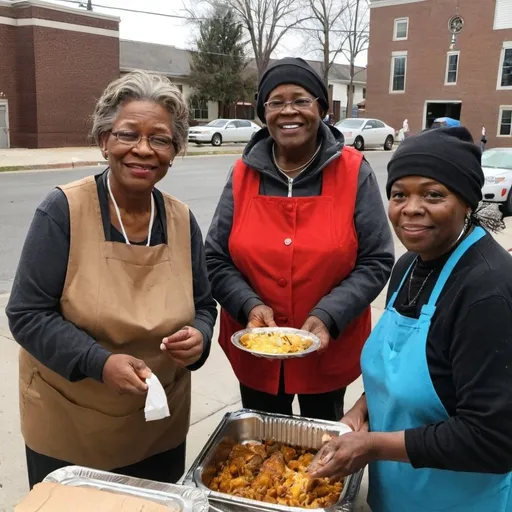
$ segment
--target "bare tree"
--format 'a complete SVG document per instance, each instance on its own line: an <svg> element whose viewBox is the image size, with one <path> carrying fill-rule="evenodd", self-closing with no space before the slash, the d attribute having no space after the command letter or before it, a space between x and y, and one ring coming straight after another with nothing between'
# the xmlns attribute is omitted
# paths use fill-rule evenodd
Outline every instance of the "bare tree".
<svg viewBox="0 0 512 512"><path fill-rule="evenodd" d="M346 114L349 118L353 109L354 86L354 78L356 74L355 65L355 61L360 54L368 49L369 37L369 9L368 0L352 0L349 8L345 10L344 23L348 35L342 52L349 64L349 75L350 79L348 88Z"/></svg>
<svg viewBox="0 0 512 512"><path fill-rule="evenodd" d="M306 31L310 49L316 53L320 53L322 57L322 72L324 83L328 87L328 79L330 70L336 59L343 52L349 33L345 29L344 16L346 15L345 11L350 7L349 0L307 0L307 5L311 13L311 19L304 28L309 29Z"/></svg>
<svg viewBox="0 0 512 512"><path fill-rule="evenodd" d="M304 15L301 9L301 2L294 0L203 0L210 5L223 5L234 12L244 27L248 35L250 44L257 68L258 79L262 76L269 64L272 55L286 34L291 30L299 26L308 19L310 15Z"/></svg>

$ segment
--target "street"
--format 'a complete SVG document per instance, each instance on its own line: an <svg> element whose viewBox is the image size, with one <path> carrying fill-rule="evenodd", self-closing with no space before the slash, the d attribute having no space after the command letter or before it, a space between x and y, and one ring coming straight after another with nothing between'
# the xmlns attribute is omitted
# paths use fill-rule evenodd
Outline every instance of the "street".
<svg viewBox="0 0 512 512"><path fill-rule="evenodd" d="M67 183L91 174L99 173L104 167L91 167L54 171L25 171L0 173L0 238L3 242L0 248L0 294L10 291L24 239L35 210L47 193L55 186ZM219 197L231 167L238 157L233 155L219 156L177 158L173 166L164 180L159 184L160 188L188 204L196 217L204 235L206 234ZM385 197L386 166L391 153L379 152L366 152L366 156L375 171L384 199Z"/></svg>

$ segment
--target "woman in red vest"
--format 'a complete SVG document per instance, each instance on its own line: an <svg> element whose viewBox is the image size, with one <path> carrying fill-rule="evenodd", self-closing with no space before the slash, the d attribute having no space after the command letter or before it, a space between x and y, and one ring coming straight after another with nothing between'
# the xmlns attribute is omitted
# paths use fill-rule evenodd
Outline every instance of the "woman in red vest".
<svg viewBox="0 0 512 512"><path fill-rule="evenodd" d="M387 283L394 260L392 239L376 178L361 153L343 145L343 134L322 122L328 107L328 92L320 76L303 59L287 58L272 65L260 79L256 113L267 126L255 135L234 167L222 194L206 240L206 257L214 296L221 306L220 342L240 382L243 407L272 413L291 414L293 398L298 395L302 416L338 421L343 414L343 402L346 386L359 377L361 349L371 330L370 305ZM305 329L317 335L322 343L320 352L303 358L280 362L255 357L236 348L229 342L233 333L245 327L277 326Z"/></svg>

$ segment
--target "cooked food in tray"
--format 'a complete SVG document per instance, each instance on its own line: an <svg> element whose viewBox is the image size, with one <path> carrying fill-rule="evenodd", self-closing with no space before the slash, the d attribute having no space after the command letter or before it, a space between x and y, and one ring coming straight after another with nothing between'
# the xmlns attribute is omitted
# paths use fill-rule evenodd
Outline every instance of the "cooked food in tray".
<svg viewBox="0 0 512 512"><path fill-rule="evenodd" d="M225 493L235 496L276 504L311 509L328 507L334 505L339 499L342 489L342 483L338 482L331 484L328 479L312 479L305 473L316 452L269 441L262 444L258 443L238 444L234 446L226 460L210 483L209 488L214 491Z"/></svg>
<svg viewBox="0 0 512 512"><path fill-rule="evenodd" d="M269 354L289 354L302 352L310 348L313 344L313 340L302 335L276 331L264 332L256 332L258 331L245 334L241 337L240 342L244 347L251 351Z"/></svg>

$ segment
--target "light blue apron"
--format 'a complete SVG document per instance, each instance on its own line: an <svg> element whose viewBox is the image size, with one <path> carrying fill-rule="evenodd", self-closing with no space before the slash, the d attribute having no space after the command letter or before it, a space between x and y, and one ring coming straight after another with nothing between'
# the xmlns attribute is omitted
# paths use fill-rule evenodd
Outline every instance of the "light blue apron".
<svg viewBox="0 0 512 512"><path fill-rule="evenodd" d="M426 348L427 337L438 299L453 269L467 250L485 235L483 228L475 228L453 253L445 264L437 281L427 305L423 306L419 319L404 317L395 310L394 305L398 292L405 282L406 274L364 347L361 362L371 430L379 432L393 432L446 421L449 417L434 388L427 365ZM512 512L511 473L502 475L460 472L432 469L415 469L408 463L378 461L370 465L370 473L368 502L373 512Z"/></svg>

